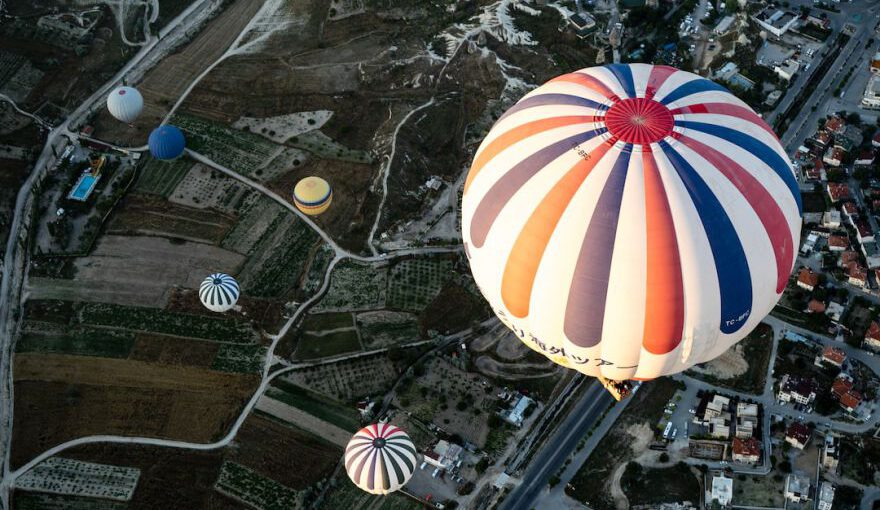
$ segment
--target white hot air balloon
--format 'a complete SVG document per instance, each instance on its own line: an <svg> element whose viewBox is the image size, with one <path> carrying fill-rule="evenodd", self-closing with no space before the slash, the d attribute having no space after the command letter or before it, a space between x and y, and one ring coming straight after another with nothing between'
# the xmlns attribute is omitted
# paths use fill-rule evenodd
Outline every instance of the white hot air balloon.
<svg viewBox="0 0 880 510"><path fill-rule="evenodd" d="M349 442L345 451L344 462L348 476L359 488L371 494L384 495L398 490L409 481L413 474L417 463L417 455L415 447L408 435L402 430L394 425L381 423L367 426L356 433Z"/></svg>
<svg viewBox="0 0 880 510"><path fill-rule="evenodd" d="M239 298L240 292L239 283L232 277L223 273L214 273L205 278L200 285L199 296L201 301L206 308L215 312L225 312L233 308Z"/></svg>
<svg viewBox="0 0 880 510"><path fill-rule="evenodd" d="M120 86L112 91L107 98L107 107L112 116L121 121L129 124L135 121L143 110L144 101L140 93L134 88L126 86Z"/></svg>

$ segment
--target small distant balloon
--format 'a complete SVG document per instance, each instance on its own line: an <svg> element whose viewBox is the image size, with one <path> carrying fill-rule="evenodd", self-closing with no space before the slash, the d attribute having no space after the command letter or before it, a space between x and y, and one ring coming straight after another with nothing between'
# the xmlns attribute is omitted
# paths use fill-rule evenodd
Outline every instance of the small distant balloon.
<svg viewBox="0 0 880 510"><path fill-rule="evenodd" d="M367 426L356 433L346 447L344 461L348 476L360 489L371 494L384 495L398 490L409 481L414 472L417 461L417 453L414 445L408 435L401 429L393 425L380 423Z"/></svg>
<svg viewBox="0 0 880 510"><path fill-rule="evenodd" d="M107 108L111 115L118 120L129 124L135 121L142 112L144 103L143 98L137 89L126 86L120 86L113 90L107 97Z"/></svg>
<svg viewBox="0 0 880 510"><path fill-rule="evenodd" d="M186 144L184 135L179 128L171 125L163 125L153 130L148 139L148 144L150 152L154 158L162 160L171 160L177 158L183 153Z"/></svg>
<svg viewBox="0 0 880 510"><path fill-rule="evenodd" d="M205 278L200 285L199 296L202 303L209 310L220 313L225 312L233 308L239 298L240 292L240 287L236 280L232 277L223 273L214 273Z"/></svg>
<svg viewBox="0 0 880 510"><path fill-rule="evenodd" d="M308 215L316 216L326 211L329 207L332 201L332 189L327 181L319 177L313 176L309 176L299 181L294 189L294 202L297 208L302 212Z"/></svg>

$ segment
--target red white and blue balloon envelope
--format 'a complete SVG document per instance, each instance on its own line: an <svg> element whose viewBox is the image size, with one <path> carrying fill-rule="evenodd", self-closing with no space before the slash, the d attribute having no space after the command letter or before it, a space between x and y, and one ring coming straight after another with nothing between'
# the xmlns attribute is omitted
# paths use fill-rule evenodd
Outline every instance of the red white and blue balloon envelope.
<svg viewBox="0 0 880 510"><path fill-rule="evenodd" d="M746 336L777 303L793 267L801 225L801 197L792 166L775 134L753 110L720 85L693 74L664 66L618 64L585 69L558 77L527 94L499 118L478 149L464 187L462 233L475 281L499 317L528 345L558 363L591 375L615 380L646 379L679 372L712 359Z"/></svg>
<svg viewBox="0 0 880 510"><path fill-rule="evenodd" d="M415 447L408 435L396 426L381 423L367 426L356 433L347 445L344 457L345 469L350 479L361 489L372 494L384 495L396 491L409 481L413 474L417 463L417 455Z"/></svg>

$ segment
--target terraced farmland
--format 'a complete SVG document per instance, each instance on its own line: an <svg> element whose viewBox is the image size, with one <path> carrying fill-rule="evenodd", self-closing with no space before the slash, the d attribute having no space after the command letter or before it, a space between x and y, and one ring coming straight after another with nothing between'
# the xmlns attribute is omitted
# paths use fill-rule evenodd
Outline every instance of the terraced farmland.
<svg viewBox="0 0 880 510"><path fill-rule="evenodd" d="M296 287L311 255L320 239L318 235L303 222L291 215L286 215L278 217L290 223L282 223L275 232L270 226L270 236L264 236L269 238L265 248L256 250L255 253L264 254L260 259L252 257L242 274L242 283L245 290L249 295L257 297L280 297ZM265 244L261 239L260 246Z"/></svg>
<svg viewBox="0 0 880 510"><path fill-rule="evenodd" d="M256 134L228 127L222 124L191 115L177 113L173 116L171 123L183 130L187 139L187 144L189 148L208 157L217 163L230 169L251 177L259 169L283 150L282 146L271 142Z"/></svg>
<svg viewBox="0 0 880 510"><path fill-rule="evenodd" d="M263 510L287 510L304 508L302 497L294 490L262 476L248 468L227 460L223 465L215 487L220 492L246 503L250 506Z"/></svg>
<svg viewBox="0 0 880 510"><path fill-rule="evenodd" d="M432 258L404 260L395 265L390 272L388 284L388 298L387 303L389 308L412 311L420 311L433 301L447 280L452 277L453 261L446 259Z"/></svg>
<svg viewBox="0 0 880 510"><path fill-rule="evenodd" d="M226 372L255 373L261 372L267 349L261 345L251 344L222 344L220 347L211 367L212 369Z"/></svg>
<svg viewBox="0 0 880 510"><path fill-rule="evenodd" d="M135 191L160 195L164 198L168 198L193 165L193 161L185 157L170 161L158 161L147 154L146 160L140 170L140 174L134 186Z"/></svg>
<svg viewBox="0 0 880 510"><path fill-rule="evenodd" d="M40 352L114 358L127 358L135 342L135 333L131 332L79 326L71 328L65 327L53 327L47 324L38 325L29 324L25 326L26 331L16 343L15 348L17 353L32 352Z"/></svg>
<svg viewBox="0 0 880 510"><path fill-rule="evenodd" d="M362 310L382 308L385 303L385 292L387 273L385 269L345 261L337 265L330 276L331 282L327 292L318 305L315 310Z"/></svg>

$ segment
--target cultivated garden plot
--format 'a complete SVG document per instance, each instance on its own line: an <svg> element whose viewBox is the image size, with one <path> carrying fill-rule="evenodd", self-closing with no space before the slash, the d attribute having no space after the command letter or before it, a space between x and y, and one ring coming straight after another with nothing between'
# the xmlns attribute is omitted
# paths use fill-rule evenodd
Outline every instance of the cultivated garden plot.
<svg viewBox="0 0 880 510"><path fill-rule="evenodd" d="M331 282L327 292L315 308L320 311L339 310L366 310L383 308L385 304L387 269L382 266L372 266L345 261L338 264L330 276Z"/></svg>
<svg viewBox="0 0 880 510"><path fill-rule="evenodd" d="M420 340L420 334L418 317L410 313L381 310L377 311L365 312L357 314L356 320L364 346L367 350Z"/></svg>
<svg viewBox="0 0 880 510"><path fill-rule="evenodd" d="M238 212L239 217L232 229L221 242L222 247L242 254L249 255L254 251L260 240L272 227L277 228L288 214L284 208L269 198L255 192L247 196Z"/></svg>
<svg viewBox="0 0 880 510"><path fill-rule="evenodd" d="M331 118L333 112L329 110L310 111L298 112L270 117L257 118L251 117L241 117L231 125L234 128L259 134L276 143L283 144L290 138L320 128Z"/></svg>
<svg viewBox="0 0 880 510"><path fill-rule="evenodd" d="M296 510L304 508L302 497L297 492L263 476L248 468L227 460L223 465L218 479L215 484L215 489L237 500L243 501L249 506L262 510Z"/></svg>
<svg viewBox="0 0 880 510"><path fill-rule="evenodd" d="M442 288L444 282L448 280L452 275L453 262L448 259L432 258L404 260L394 265L390 271L388 283L388 297L387 304L389 308L412 311L420 311L433 301Z"/></svg>
<svg viewBox="0 0 880 510"><path fill-rule="evenodd" d="M341 401L349 402L364 397L386 393L397 377L397 371L392 361L385 354L377 354L339 362L332 364L305 368L284 376L284 379L294 384L308 388L313 391Z"/></svg>
<svg viewBox="0 0 880 510"><path fill-rule="evenodd" d="M194 165L194 161L186 157L182 157L171 161L159 161L148 154L144 157L145 161L141 166L137 180L134 185L133 189L138 192L156 194L164 198L168 198Z"/></svg>
<svg viewBox="0 0 880 510"><path fill-rule="evenodd" d="M299 287L304 269L321 241L319 236L308 225L290 213L276 218L274 224L276 228L270 227L242 271L239 280L245 292L254 297L276 298L284 296Z"/></svg>

